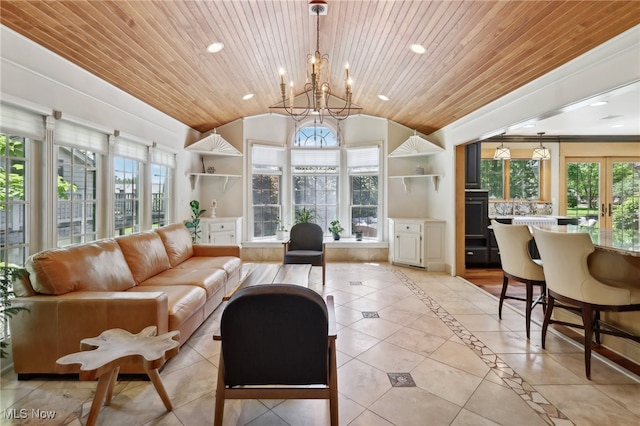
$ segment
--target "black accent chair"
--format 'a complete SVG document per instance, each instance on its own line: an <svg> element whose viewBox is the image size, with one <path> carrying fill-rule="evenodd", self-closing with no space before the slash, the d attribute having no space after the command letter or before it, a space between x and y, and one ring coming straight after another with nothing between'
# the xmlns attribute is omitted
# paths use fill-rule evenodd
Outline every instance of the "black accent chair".
<svg viewBox="0 0 640 426"><path fill-rule="evenodd" d="M336 351L335 343L337 336L332 295L326 301L317 293L305 287L286 284L254 285L240 290L231 297L221 316L220 334L214 336L214 340L221 340L222 345L218 370L214 425L222 425L225 399L328 399L330 404L330 415L331 425L338 425L338 401Z"/></svg>
<svg viewBox="0 0 640 426"><path fill-rule="evenodd" d="M325 285L326 263L324 237L324 233L321 227L314 223L298 223L291 228L289 241L284 242L284 255L283 264L309 264L322 267L322 284Z"/></svg>

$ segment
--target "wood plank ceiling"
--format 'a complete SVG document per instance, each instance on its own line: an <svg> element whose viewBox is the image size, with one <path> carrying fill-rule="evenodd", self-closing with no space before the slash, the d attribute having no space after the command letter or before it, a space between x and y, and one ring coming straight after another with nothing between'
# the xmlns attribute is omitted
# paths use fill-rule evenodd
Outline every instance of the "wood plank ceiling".
<svg viewBox="0 0 640 426"><path fill-rule="evenodd" d="M510 92L640 23L640 1L359 1L329 0L328 15L320 17L320 51L329 55L333 88L342 96L344 62L349 62L353 84L353 101L363 107L362 113L387 118L428 134ZM282 67L300 84L304 79L306 55L316 48L316 18L309 13L307 0L145 1L27 1L1 0L0 10L1 23L202 133L242 117L269 112L269 107L280 101L278 68ZM212 41L224 42L225 47L220 53L207 53L206 48ZM427 48L425 55L414 54L408 47L415 42ZM243 95L254 92L253 99L242 101ZM378 99L379 93L388 96L389 102Z"/></svg>

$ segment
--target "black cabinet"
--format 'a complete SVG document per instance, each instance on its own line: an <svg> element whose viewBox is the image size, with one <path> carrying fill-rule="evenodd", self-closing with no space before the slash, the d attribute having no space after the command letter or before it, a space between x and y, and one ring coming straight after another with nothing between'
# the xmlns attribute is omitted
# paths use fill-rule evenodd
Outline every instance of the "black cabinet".
<svg viewBox="0 0 640 426"><path fill-rule="evenodd" d="M467 266L475 266L486 265L489 260L488 202L488 192L485 190L467 190L465 193L465 257Z"/></svg>
<svg viewBox="0 0 640 426"><path fill-rule="evenodd" d="M481 143L479 142L465 145L465 189L481 189Z"/></svg>

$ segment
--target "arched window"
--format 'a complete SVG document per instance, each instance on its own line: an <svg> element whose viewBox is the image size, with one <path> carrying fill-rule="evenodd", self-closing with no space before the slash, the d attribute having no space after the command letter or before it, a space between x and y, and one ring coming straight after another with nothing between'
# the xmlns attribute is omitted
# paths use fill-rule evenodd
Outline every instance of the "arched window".
<svg viewBox="0 0 640 426"><path fill-rule="evenodd" d="M319 124L315 121L302 126L297 130L294 140L294 145L298 147L336 147L339 145L336 133L333 129L325 124Z"/></svg>

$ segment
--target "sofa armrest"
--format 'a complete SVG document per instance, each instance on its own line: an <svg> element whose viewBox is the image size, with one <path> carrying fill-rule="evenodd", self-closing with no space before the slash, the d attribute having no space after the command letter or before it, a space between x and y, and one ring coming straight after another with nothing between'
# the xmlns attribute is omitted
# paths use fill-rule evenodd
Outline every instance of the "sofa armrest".
<svg viewBox="0 0 640 426"><path fill-rule="evenodd" d="M165 292L103 292L79 291L56 296L40 295L29 297L18 297L12 300L12 305L25 307L29 311L21 311L10 321L14 366L16 373L22 374L37 373L51 373L55 371L55 362L60 357L80 350L80 339L97 336L107 329L121 328L133 333L137 333L147 326L155 325L159 334L168 332L168 298Z"/></svg>
<svg viewBox="0 0 640 426"><path fill-rule="evenodd" d="M231 256L240 257L240 245L222 245L200 244L193 244L194 256L203 257L208 257Z"/></svg>

